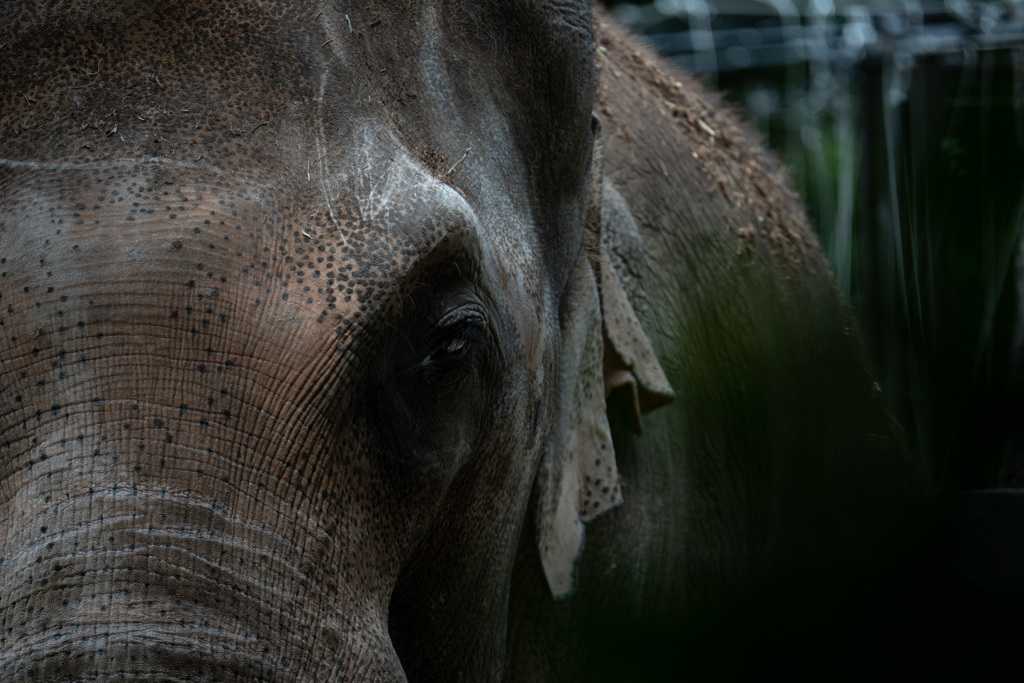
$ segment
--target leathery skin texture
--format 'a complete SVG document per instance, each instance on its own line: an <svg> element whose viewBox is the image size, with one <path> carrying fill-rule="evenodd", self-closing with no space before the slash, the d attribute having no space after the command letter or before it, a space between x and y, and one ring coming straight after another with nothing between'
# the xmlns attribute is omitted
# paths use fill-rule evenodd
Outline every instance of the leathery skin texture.
<svg viewBox="0 0 1024 683"><path fill-rule="evenodd" d="M5 680L391 680L405 678L388 631L389 600L404 569L414 595L422 584L443 611L395 625L404 641L435 653L421 668L484 681L501 668L508 575L536 467L554 419L539 392L557 360L559 309L554 289L574 270L587 200L593 82L587 5L540 9L432 3L203 2L176 3L8 3L4 8L0 167L0 394L0 585L0 676ZM552 55L542 75L521 66L530 52ZM492 34L462 38L478 22L502 28ZM450 579L451 567L473 562L477 570ZM427 552L441 561L436 570L414 559ZM530 13L530 34L508 17ZM556 258L537 255L542 242L555 247ZM446 49L458 35L464 49Z"/></svg>

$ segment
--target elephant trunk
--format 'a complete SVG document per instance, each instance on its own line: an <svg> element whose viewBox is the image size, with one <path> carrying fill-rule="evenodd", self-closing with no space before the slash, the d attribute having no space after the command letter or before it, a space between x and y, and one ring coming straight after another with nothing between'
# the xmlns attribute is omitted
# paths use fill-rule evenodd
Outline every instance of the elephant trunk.
<svg viewBox="0 0 1024 683"><path fill-rule="evenodd" d="M386 606L361 597L330 565L339 559L337 544L281 489L274 491L241 475L242 466L210 454L187 451L175 457L164 444L146 438L125 440L86 458L74 452L82 442L65 438L72 420L58 418L35 431L34 444L7 466L1 483L3 514L15 523L5 525L0 554L0 676L4 681L129 678L157 675L163 680L396 680L405 678L386 631ZM138 457L149 450L163 453L154 459Z"/></svg>
<svg viewBox="0 0 1024 683"><path fill-rule="evenodd" d="M257 272L285 238L264 226L261 207L220 186L160 208L157 190L142 190L144 177L105 181L135 187L132 206L112 200L83 173L24 180L9 231L3 235L4 350L0 360L0 554L0 681L124 679L284 681L405 678L387 633L387 610L397 564L381 548L380 518L359 507L353 473L366 446L351 435L351 418L324 396L343 396L343 363L330 364L331 373L314 363L341 340L286 295L270 298L265 291L277 272ZM364 483L374 492L386 489L379 478Z"/></svg>

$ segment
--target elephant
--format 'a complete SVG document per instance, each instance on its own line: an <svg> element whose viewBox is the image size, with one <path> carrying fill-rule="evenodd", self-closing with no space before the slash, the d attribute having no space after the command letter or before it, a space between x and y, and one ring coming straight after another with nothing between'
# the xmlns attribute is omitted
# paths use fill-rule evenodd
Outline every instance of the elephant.
<svg viewBox="0 0 1024 683"><path fill-rule="evenodd" d="M768 590L815 600L822 585L858 581L888 556L912 517L921 477L866 360L856 326L782 169L735 114L693 80L659 62L605 13L584 0L222 1L11 0L0 9L0 580L0 678L6 680L310 681L315 680L572 680L648 654L629 634L662 623L671 635Z"/></svg>

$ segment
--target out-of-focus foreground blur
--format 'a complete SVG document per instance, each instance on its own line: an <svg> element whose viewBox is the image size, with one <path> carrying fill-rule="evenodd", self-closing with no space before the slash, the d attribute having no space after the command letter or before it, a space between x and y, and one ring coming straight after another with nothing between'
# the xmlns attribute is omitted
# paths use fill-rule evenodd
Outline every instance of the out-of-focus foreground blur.
<svg viewBox="0 0 1024 683"><path fill-rule="evenodd" d="M750 120L785 163L825 248L838 284L855 309L877 377L912 446L927 465L932 497L931 521L890 613L881 615L880 662L888 655L942 680L1000 672L1016 631L1004 618L1024 605L1024 190L1024 1L908 0L658 0L654 2L612 3L615 13L669 59L717 89ZM900 641L925 644L897 654Z"/></svg>

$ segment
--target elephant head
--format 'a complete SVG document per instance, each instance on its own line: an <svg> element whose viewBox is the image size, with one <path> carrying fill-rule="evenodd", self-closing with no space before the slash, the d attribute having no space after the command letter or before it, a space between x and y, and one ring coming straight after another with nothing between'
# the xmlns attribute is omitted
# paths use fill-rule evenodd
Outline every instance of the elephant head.
<svg viewBox="0 0 1024 683"><path fill-rule="evenodd" d="M0 466L0 675L5 680L66 680L158 677L162 680L494 679L503 667L511 572L521 538L533 539L553 595L570 594L585 523L622 500L605 410L606 385L633 387L638 411L668 399L672 392L601 245L601 130L594 116L594 43L589 2L388 2L36 2L5 2L0 27Z"/></svg>

